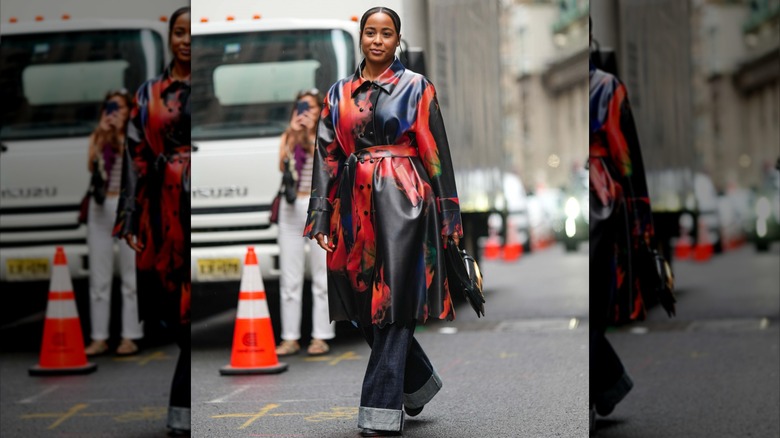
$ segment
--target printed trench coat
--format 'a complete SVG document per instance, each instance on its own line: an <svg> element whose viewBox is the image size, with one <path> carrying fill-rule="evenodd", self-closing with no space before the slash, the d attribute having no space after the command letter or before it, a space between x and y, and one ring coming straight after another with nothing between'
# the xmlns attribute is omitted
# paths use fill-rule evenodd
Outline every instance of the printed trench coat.
<svg viewBox="0 0 780 438"><path fill-rule="evenodd" d="M603 313L596 312L597 323L616 324L645 319L646 313L642 292L645 285L651 284L654 267L649 256L651 248L655 248L655 242L651 208L640 147L625 86L614 76L590 65L590 139L589 154L590 194L591 298L598 300L595 308L591 302L591 309L601 309Z"/></svg>
<svg viewBox="0 0 780 438"><path fill-rule="evenodd" d="M114 234L119 237L129 233L135 234L144 249L136 255L137 283L140 320L161 320L171 323L188 324L190 319L190 181L190 83L173 79L170 65L162 75L146 82L138 89L128 128L122 177L122 186Z"/></svg>
<svg viewBox="0 0 780 438"><path fill-rule="evenodd" d="M322 231L336 247L327 258L330 320L349 320L381 327L390 323L408 324L415 320L423 322L430 316L441 319L454 319L454 313L445 273L442 236L456 234L462 237L462 223L448 143L434 87L425 77L406 69L396 58L389 68L372 82L361 78L362 64L353 75L334 84L325 97L318 128L313 175L313 187L304 235L311 238Z"/></svg>

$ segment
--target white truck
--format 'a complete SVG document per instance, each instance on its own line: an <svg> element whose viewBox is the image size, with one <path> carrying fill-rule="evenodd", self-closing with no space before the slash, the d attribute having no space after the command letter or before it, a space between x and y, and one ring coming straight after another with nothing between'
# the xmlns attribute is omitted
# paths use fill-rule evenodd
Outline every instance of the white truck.
<svg viewBox="0 0 780 438"><path fill-rule="evenodd" d="M323 94L338 80L354 72L362 57L359 50L358 19L367 8L364 1L345 1L334 7L329 3L313 1L265 4L265 10L256 10L257 2L236 1L217 4L205 1L193 1L193 86L191 260L193 283L240 280L242 265L248 246L254 246L264 279L275 279L279 277L277 236L278 228L269 221L271 201L280 187L281 175L277 165L280 136L288 124L295 96L298 92L316 88ZM400 14L404 13L406 1L385 2Z"/></svg>
<svg viewBox="0 0 780 438"><path fill-rule="evenodd" d="M72 278L88 277L86 226L78 224L79 203L86 191L89 179L86 163L88 139L97 122L101 103L107 91L125 88L133 92L144 81L161 73L168 59L166 18L178 5L145 0L128 5L95 1L64 1L53 4L39 0L26 1L8 0L0 6L3 20L0 26L0 162L0 282L32 282L48 280L51 262L56 246L65 247Z"/></svg>

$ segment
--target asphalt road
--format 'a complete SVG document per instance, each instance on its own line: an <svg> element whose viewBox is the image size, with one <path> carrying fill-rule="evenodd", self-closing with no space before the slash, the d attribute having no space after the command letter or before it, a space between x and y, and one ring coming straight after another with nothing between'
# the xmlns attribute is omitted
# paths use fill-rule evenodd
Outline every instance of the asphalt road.
<svg viewBox="0 0 780 438"><path fill-rule="evenodd" d="M597 437L780 437L780 246L775 245L769 253L757 254L748 246L719 255L705 263L678 260L674 263L678 289L678 316L670 320L659 307L651 309L647 321L611 330L608 336L635 382L635 388L610 416L597 419ZM570 255L555 247L526 256L517 262L485 261L482 266L486 278L487 316L480 319L461 302L455 322L433 322L418 328L417 337L443 378L444 387L420 416L406 419L405 437L587 437L588 347L587 248ZM355 437L360 388L369 349L348 325L340 325L329 356L315 359L303 354L284 359L290 370L278 375L222 377L217 371L230 360L234 312L200 313L209 316L193 324L192 395L193 437ZM148 329L142 354L125 360L108 355L97 358L98 372L85 376L31 378L26 371L37 362L43 320L33 317L0 327L0 437L146 437L165 436L165 415L171 378L178 350L161 332ZM268 282L269 304L276 320L278 305L273 283ZM83 294L78 291L79 309L83 308Z"/></svg>
<svg viewBox="0 0 780 438"><path fill-rule="evenodd" d="M495 261L483 263L486 293L486 317L479 319L465 303L458 307L456 322L433 322L418 328L416 336L443 378L443 389L418 417L406 419L404 437L583 437L587 435L588 342L587 331L587 250L566 255L561 248L554 247L510 263ZM363 340L353 332L342 327L329 355L324 358L312 358L302 354L284 359L290 369L282 374L261 376L219 376L218 369L229 362L234 313L228 312L200 322L193 327L193 428L199 436L244 437L358 437L357 416L361 386L369 351Z"/></svg>
<svg viewBox="0 0 780 438"><path fill-rule="evenodd" d="M775 245L769 253L757 254L750 245L715 257L708 262L676 261L675 272L678 291L677 316L670 320L661 308L652 309L646 322L623 327L606 335L634 380L634 388L609 416L597 419L597 436L601 438L636 437L649 438L741 437L780 438L780 326L780 246Z"/></svg>

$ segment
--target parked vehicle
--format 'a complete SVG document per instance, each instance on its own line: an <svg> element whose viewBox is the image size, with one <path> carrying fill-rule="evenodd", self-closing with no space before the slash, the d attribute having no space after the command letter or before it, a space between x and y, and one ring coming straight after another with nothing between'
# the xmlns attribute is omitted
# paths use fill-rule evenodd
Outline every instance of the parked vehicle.
<svg viewBox="0 0 780 438"><path fill-rule="evenodd" d="M193 90L192 225L192 282L238 280L246 246L254 245L264 278L278 278L277 228L269 222L270 203L280 184L277 156L280 135L288 120L294 96L298 91L316 88L324 94L335 81L354 72L360 60L357 19L370 6L359 0L343 1L333 4L311 0L294 2L276 2L258 10L255 2L220 3L200 1L193 3L193 82L200 85ZM478 239L487 235L488 215L496 213L506 222L508 205L503 189L503 157L498 136L501 131L499 87L494 80L501 65L498 44L498 2L468 1L453 10L451 2L439 0L392 0L383 3L398 12L403 23L400 55L407 68L427 75L436 86L445 119L456 176L481 168L497 169L499 177L487 179L479 191L467 190L461 182L458 186L466 237L462 245L478 257ZM424 52L436 46L435 69L426 72ZM491 114L475 119L471 108L478 101ZM483 61L465 66L459 60L469 52ZM451 79L456 71L471 80L458 82ZM493 84L487 89L474 84Z"/></svg>
<svg viewBox="0 0 780 438"><path fill-rule="evenodd" d="M5 9L0 42L0 139L2 151L0 155L0 249L0 281L29 282L49 280L55 247L62 246L67 254L71 276L76 279L88 277L86 226L78 223L79 204L87 189L89 177L86 167L88 139L97 122L101 104L107 91L120 89L135 90L146 80L161 73L166 63L166 24L159 21L160 7L147 9L132 18L117 19L83 18L96 3L85 2L61 19L34 21L15 10ZM170 13L174 6L165 5L165 13Z"/></svg>
<svg viewBox="0 0 780 438"><path fill-rule="evenodd" d="M771 243L780 240L780 169L768 172L761 187L758 190L755 197L752 219L749 227L751 239L753 242L757 251L762 252L768 251Z"/></svg>
<svg viewBox="0 0 780 438"><path fill-rule="evenodd" d="M568 188L565 191L563 198L563 215L562 219L563 225L560 229L559 237L561 242L562 241L567 252L572 252L577 250L580 243L589 239L589 178L587 170L582 170L574 173Z"/></svg>

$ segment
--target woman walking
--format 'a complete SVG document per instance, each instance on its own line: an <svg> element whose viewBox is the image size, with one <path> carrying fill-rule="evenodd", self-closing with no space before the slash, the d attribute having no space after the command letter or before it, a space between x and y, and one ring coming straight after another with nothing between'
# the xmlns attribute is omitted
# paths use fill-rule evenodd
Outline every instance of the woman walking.
<svg viewBox="0 0 780 438"><path fill-rule="evenodd" d="M88 246L89 250L91 343L85 350L86 355L93 356L105 353L108 349L111 291L113 280L114 252L115 238L111 235L118 205L126 129L132 104L132 96L125 90L107 92L101 111L100 122L90 138L88 157L88 169L90 173L100 172L105 182L105 198L100 204L93 196L90 200L88 219ZM139 321L136 288L135 257L132 249L122 242L118 245L118 257L121 276L122 316L121 341L116 351L116 355L131 355L138 352L137 340L143 337L142 325Z"/></svg>
<svg viewBox="0 0 780 438"><path fill-rule="evenodd" d="M175 10L169 21L168 45L173 55L173 61L160 76L144 83L137 92L128 132L122 184L122 193L114 235L123 237L136 252L140 318L151 324L160 324L174 332L180 352L172 384L167 424L173 435L187 434L190 429L190 151L190 7Z"/></svg>
<svg viewBox="0 0 780 438"><path fill-rule="evenodd" d="M588 162L590 183L590 266L589 270L590 288L590 431L595 432L595 415L608 416L633 387L633 382L605 335L608 326L644 319L646 315L643 294L657 291L659 300L670 317L675 313L674 299L670 285L660 284L653 251L656 247L651 208L639 142L625 87L616 77L595 67L591 61L589 70L590 86L590 141Z"/></svg>
<svg viewBox="0 0 780 438"><path fill-rule="evenodd" d="M284 171L289 165L295 175L297 197L292 203L281 202L279 212L280 281L282 340L276 350L277 355L284 356L298 353L300 346L305 244L307 240L302 237L300 231L305 225L308 201L311 193L312 175L317 121L320 115L322 101L318 90L301 91L297 96L290 124L287 130L283 133L280 144L280 170ZM312 326L311 341L307 349L308 355L320 355L327 354L330 348L326 341L335 337L334 325L329 321L326 264L326 252L312 243L309 247L309 256L312 279Z"/></svg>
<svg viewBox="0 0 780 438"><path fill-rule="evenodd" d="M330 315L332 320L350 320L357 325L372 349L363 383L358 419L362 437L398 435L403 427L404 413L417 416L441 388L442 382L422 349L413 337L415 325L426 321L429 317L452 320L454 311L445 279L442 245L450 235L457 243L462 235L461 219L449 148L434 87L425 77L407 70L394 55L400 43L401 22L397 14L388 8L379 7L368 10L360 19L360 45L365 58L354 74L335 83L326 95L319 124L313 174L313 185L305 236L316 239L327 252Z"/></svg>

